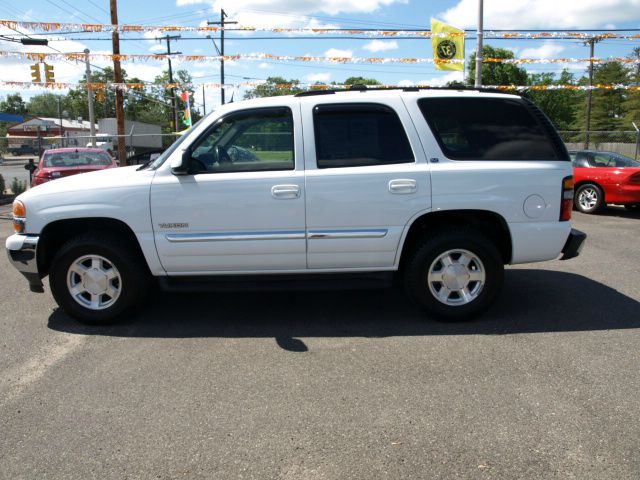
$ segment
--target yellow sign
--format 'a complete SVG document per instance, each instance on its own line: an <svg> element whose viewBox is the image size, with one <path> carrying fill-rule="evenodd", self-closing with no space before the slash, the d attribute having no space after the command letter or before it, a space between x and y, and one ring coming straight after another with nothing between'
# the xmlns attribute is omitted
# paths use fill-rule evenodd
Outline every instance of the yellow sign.
<svg viewBox="0 0 640 480"><path fill-rule="evenodd" d="M432 18L431 23L433 54L437 70L464 71L464 30L455 28Z"/></svg>

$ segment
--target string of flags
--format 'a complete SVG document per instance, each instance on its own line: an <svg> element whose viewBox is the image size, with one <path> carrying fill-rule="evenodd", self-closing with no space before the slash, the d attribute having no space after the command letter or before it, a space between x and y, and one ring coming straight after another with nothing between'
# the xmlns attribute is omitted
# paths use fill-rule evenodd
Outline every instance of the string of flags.
<svg viewBox="0 0 640 480"><path fill-rule="evenodd" d="M278 55L266 53L253 53L249 54L225 55L189 55L179 54L171 55L172 60L186 62L217 62L221 60L230 61L262 61L266 60L308 62L349 63L367 63L376 64L399 63L409 64L430 63L438 65L457 64L461 66L456 70L461 70L464 63L464 58L458 58L460 53L449 58L449 53L439 53L435 58L421 57L350 57L338 56L334 57L316 56L300 56ZM617 57L595 58L508 58L485 57L482 62L487 63L520 64L584 63L588 62L599 63L607 63L616 62L626 64L640 64L640 58ZM20 58L40 62L47 60L61 61L66 60L85 61L85 54L74 52L64 53L9 51L0 51L0 58ZM111 60L118 60L122 62L151 61L166 61L166 55L152 54L122 54L92 53L88 56L92 59ZM444 42L437 43L441 49ZM443 50L443 52L449 52L452 50Z"/></svg>
<svg viewBox="0 0 640 480"><path fill-rule="evenodd" d="M224 28L220 26L146 25L124 24L120 25L53 22L35 22L0 19L0 25L12 28L22 28L46 32L58 31L63 32L109 33L114 32L124 33L151 32L192 32L209 33L223 31L266 32L292 34L332 34L380 36L386 37L405 36L410 36L430 38L434 37L457 36L464 37L475 35L475 32L438 32L422 30L393 30L322 28L291 28L263 27L236 25ZM503 38L542 39L563 38L588 39L594 38L607 39L625 39L629 40L640 39L640 34L627 35L613 32L602 32L598 33L584 32L551 31L543 32L517 32L493 31L489 30L484 32L486 37Z"/></svg>
<svg viewBox="0 0 640 480"><path fill-rule="evenodd" d="M166 89L179 89L183 90L189 88L198 89L202 88L211 89L249 87L256 87L265 83L264 81L246 81L237 83L204 83L188 85L177 83L165 83L161 84L149 83L90 83L89 88L93 91L99 92L109 90L135 91L155 88ZM515 91L519 92L528 91L542 91L565 90L579 91L600 90L623 90L640 92L640 86L620 84L596 84L592 86L567 84L551 85L484 85L478 88L490 90ZM41 88L62 90L82 87L86 89L87 83L57 82L43 82L37 83L22 81L0 81L0 86L18 89ZM282 84L269 85L279 89L286 89L297 88L315 90L341 89L348 90L352 85L341 85L309 83L282 83ZM423 84L413 86L383 85L374 85L376 89L427 88L438 88L440 87ZM184 91L179 98L188 106L188 96Z"/></svg>

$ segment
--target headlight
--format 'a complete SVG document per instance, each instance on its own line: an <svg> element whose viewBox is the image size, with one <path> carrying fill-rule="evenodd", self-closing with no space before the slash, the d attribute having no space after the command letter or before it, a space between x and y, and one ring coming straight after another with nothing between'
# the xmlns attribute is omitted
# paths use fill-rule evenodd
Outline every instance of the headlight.
<svg viewBox="0 0 640 480"><path fill-rule="evenodd" d="M24 233L26 225L26 208L22 202L16 199L13 203L13 219L14 231L17 233Z"/></svg>

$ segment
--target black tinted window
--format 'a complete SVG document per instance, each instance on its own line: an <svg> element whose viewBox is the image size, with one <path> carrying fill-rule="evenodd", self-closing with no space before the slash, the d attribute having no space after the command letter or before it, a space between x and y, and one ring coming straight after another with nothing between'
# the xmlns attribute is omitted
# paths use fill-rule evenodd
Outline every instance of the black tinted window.
<svg viewBox="0 0 640 480"><path fill-rule="evenodd" d="M503 98L470 98L431 98L419 100L419 106L447 158L459 160L568 160L566 150L557 137L557 134L549 122L536 107L527 105L523 100Z"/></svg>
<svg viewBox="0 0 640 480"><path fill-rule="evenodd" d="M314 107L315 137L318 168L332 168L407 163L414 162L413 154L405 132L397 115L391 108L382 105L366 104L335 104Z"/></svg>

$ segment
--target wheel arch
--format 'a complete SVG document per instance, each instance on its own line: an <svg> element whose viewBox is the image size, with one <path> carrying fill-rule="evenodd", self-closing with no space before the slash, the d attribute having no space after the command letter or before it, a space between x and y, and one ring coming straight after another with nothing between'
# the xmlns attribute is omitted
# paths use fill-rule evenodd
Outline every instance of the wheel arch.
<svg viewBox="0 0 640 480"><path fill-rule="evenodd" d="M139 255L149 270L148 263L137 238L131 227L121 220L105 217L78 218L59 220L49 223L43 228L38 241L37 258L38 271L41 277L48 275L50 270L51 264L57 252L67 241L76 236L88 232L103 232L118 236L123 241Z"/></svg>
<svg viewBox="0 0 640 480"><path fill-rule="evenodd" d="M414 219L405 237L402 247L399 265L399 269L403 269L408 259L424 237L430 233L444 228L460 226L474 229L486 235L496 246L504 264L510 263L512 256L512 238L506 221L499 213L483 210L456 210L452 211L442 211L426 213Z"/></svg>

